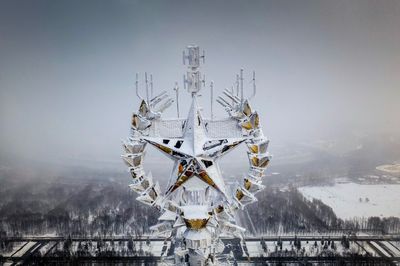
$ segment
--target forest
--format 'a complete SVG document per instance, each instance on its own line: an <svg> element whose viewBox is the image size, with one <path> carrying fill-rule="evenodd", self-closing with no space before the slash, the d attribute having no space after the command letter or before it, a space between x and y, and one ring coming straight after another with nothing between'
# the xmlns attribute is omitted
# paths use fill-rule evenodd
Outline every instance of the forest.
<svg viewBox="0 0 400 266"><path fill-rule="evenodd" d="M80 173L75 174L80 176L72 179L60 177L47 178L19 178L12 174L3 176L0 191L0 236L50 235L65 236L102 236L125 235L140 236L149 232L149 226L156 224L159 214L156 209L142 204L135 200L136 196L127 186L129 179L124 177L108 178L86 177ZM357 218L350 220L343 220L338 218L330 207L318 200L308 200L294 187L289 186L285 188L269 187L257 194L258 202L248 206L247 210L251 221L258 221L255 230L257 234L276 234L289 233L298 234L310 232L328 232L343 231L355 233L361 231L368 231L376 233L389 234L400 232L400 219L395 217L382 218L376 217ZM246 228L251 225L243 224Z"/></svg>

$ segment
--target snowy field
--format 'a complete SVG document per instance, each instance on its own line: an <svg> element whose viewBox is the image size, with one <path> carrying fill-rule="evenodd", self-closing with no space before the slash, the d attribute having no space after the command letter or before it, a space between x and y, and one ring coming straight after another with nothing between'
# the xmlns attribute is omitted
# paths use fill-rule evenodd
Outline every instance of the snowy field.
<svg viewBox="0 0 400 266"><path fill-rule="evenodd" d="M342 183L332 186L300 187L299 189L306 198L310 199L314 198L319 199L332 208L338 217L345 219L355 217L365 217L374 216L387 217L391 216L400 217L400 185L363 185L352 183Z"/></svg>

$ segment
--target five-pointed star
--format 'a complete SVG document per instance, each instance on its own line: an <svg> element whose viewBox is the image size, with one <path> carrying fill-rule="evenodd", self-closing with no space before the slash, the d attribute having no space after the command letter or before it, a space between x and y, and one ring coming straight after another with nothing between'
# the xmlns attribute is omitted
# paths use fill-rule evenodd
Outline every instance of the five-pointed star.
<svg viewBox="0 0 400 266"><path fill-rule="evenodd" d="M170 180L170 184L166 192L166 196L168 196L192 177L196 177L217 190L227 199L225 184L218 166L216 160L245 140L245 138L232 138L218 139L208 138L206 134L206 127L201 116L197 103L196 96L194 96L189 114L187 120L185 121L183 138L163 138L148 137L144 136L143 139L163 152L175 161L174 171L176 174L176 179Z"/></svg>

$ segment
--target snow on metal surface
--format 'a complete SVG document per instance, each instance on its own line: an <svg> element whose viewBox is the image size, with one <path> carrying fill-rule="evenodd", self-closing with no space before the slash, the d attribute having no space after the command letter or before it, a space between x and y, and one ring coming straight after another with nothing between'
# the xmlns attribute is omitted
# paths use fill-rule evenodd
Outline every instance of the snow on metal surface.
<svg viewBox="0 0 400 266"><path fill-rule="evenodd" d="M184 80L184 86L192 97L192 103L186 119L161 119L161 114L174 101L163 92L150 100L148 88L147 74L145 75L146 83L146 99L140 96L138 89L138 80L136 84L136 92L141 101L139 111L132 115L131 137L123 145L126 152L122 157L127 165L134 181L129 187L139 194L138 200L163 212L159 219L160 223L151 227L154 233L172 237L176 241L180 243L176 249L177 262L181 261L182 256L189 255L189 262L193 264L211 262L216 255L213 247L218 245L220 235L228 234L241 238L245 229L236 225L233 217L235 212L256 200L254 194L263 188L261 179L270 159L267 149L268 140L263 134L257 112L251 108L249 101L243 97L243 70L240 71L240 96L238 87L235 95L233 91L223 91L224 96L217 99L229 116L221 120L205 119L197 102L198 93L206 83L199 70L200 62L205 57L200 55L199 46L188 46L184 59L189 64ZM222 173L218 165L218 159L244 142L248 146L249 173L232 191L226 187ZM143 164L146 144L152 145L174 162L168 186L164 193L149 173L144 173ZM179 90L175 84L176 101L179 99ZM253 88L255 93L255 79L253 73ZM177 102L177 110L179 118L179 106Z"/></svg>

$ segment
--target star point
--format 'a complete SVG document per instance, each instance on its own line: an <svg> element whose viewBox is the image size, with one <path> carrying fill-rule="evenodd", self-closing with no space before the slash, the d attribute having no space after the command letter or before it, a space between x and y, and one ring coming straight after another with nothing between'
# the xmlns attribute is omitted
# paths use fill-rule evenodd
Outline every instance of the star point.
<svg viewBox="0 0 400 266"><path fill-rule="evenodd" d="M144 140L158 149L175 161L176 166L175 173L176 171L175 179L170 180L170 184L166 192L167 197L186 183L191 178L196 177L215 189L223 195L225 199L228 199L225 184L218 166L215 160L221 157L244 141L246 138L234 138L216 139L207 137L207 130L198 106L196 96L193 96L192 104L187 118L184 124L183 134L182 138L168 138L164 139L152 137L143 137Z"/></svg>

